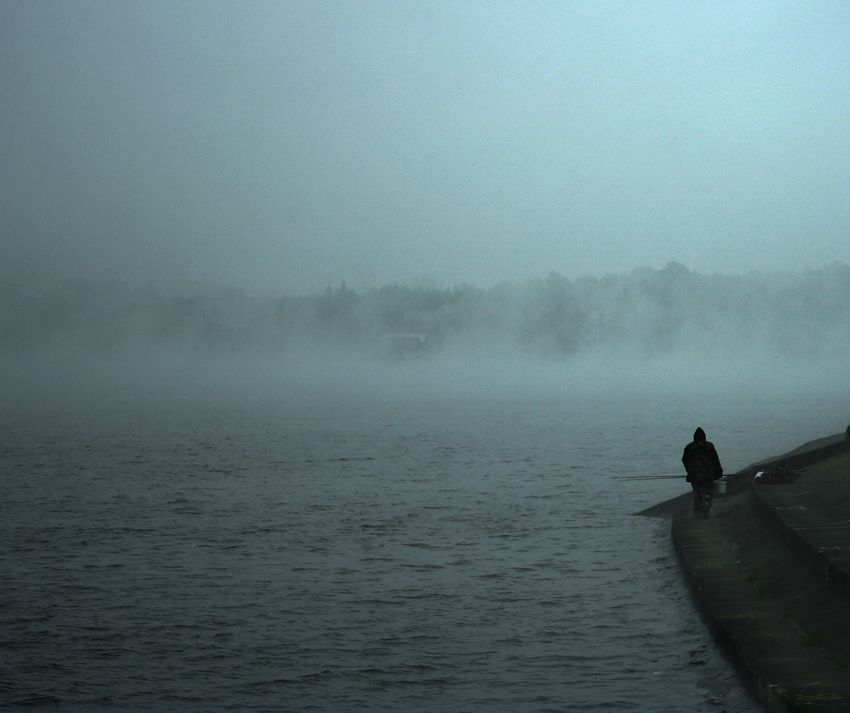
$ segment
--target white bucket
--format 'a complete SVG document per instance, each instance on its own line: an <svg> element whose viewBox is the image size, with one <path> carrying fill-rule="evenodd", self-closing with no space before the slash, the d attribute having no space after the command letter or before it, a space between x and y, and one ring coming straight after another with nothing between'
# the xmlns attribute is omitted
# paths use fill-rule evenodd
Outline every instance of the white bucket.
<svg viewBox="0 0 850 713"><path fill-rule="evenodd" d="M716 481L716 490L717 494L726 494L726 487L727 481L722 479Z"/></svg>

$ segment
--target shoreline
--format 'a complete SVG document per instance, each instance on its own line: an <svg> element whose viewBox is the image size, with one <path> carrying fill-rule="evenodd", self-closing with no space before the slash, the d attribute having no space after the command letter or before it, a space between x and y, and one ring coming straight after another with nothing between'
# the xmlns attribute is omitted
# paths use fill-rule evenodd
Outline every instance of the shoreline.
<svg viewBox="0 0 850 713"><path fill-rule="evenodd" d="M689 492L636 514L655 517L672 516L671 536L685 579L709 627L735 665L754 698L771 713L850 713L850 441L844 433L812 441L784 454L761 460L728 477L726 495L716 495L709 520L693 519ZM781 464L795 472L795 483L754 486L754 474L770 464Z"/></svg>

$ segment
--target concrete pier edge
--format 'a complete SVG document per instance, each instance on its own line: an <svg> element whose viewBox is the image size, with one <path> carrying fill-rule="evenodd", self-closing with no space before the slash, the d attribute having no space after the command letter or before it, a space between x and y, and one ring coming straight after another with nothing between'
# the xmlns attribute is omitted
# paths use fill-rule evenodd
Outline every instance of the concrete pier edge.
<svg viewBox="0 0 850 713"><path fill-rule="evenodd" d="M729 477L728 494L716 496L710 520L693 519L689 492L638 514L653 516L672 515L671 536L685 579L709 629L738 671L742 682L769 713L850 713L850 442L844 433L808 443L791 452L758 462ZM770 464L780 464L798 473L795 483L784 485L753 485L754 473Z"/></svg>

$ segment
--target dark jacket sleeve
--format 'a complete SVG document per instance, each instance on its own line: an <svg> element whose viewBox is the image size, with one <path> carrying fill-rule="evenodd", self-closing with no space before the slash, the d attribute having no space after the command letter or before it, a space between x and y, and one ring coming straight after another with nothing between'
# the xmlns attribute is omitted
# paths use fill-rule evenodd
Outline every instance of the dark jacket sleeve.
<svg viewBox="0 0 850 713"><path fill-rule="evenodd" d="M723 475L723 469L718 456L716 449L712 446L712 454L714 464L715 476L715 480L720 479Z"/></svg>
<svg viewBox="0 0 850 713"><path fill-rule="evenodd" d="M686 477L686 483L691 481L689 466L689 453L691 448L691 444L688 444L685 448L683 452L682 458L682 462L685 468L687 474Z"/></svg>

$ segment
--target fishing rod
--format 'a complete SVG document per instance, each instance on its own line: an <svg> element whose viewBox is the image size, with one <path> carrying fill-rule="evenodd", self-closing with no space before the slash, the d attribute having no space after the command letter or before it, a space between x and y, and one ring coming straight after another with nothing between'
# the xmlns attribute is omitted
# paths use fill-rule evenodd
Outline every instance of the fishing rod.
<svg viewBox="0 0 850 713"><path fill-rule="evenodd" d="M661 479L681 479L687 477L684 475L652 475L650 476L614 476L615 479L640 480Z"/></svg>

